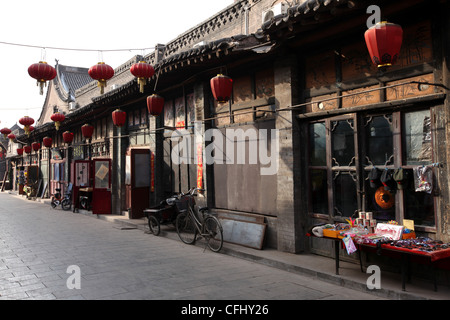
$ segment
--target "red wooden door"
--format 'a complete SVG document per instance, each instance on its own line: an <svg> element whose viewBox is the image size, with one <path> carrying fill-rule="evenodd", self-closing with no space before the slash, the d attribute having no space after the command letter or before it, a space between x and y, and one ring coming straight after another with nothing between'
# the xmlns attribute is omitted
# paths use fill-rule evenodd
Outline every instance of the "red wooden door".
<svg viewBox="0 0 450 320"><path fill-rule="evenodd" d="M74 167L72 176L74 177L73 186L73 203L78 209L79 189L81 188L92 187L91 170L91 161L87 160L76 160L73 165Z"/></svg>
<svg viewBox="0 0 450 320"><path fill-rule="evenodd" d="M92 206L92 210L93 214L112 214L111 207L111 159L93 159L93 183Z"/></svg>
<svg viewBox="0 0 450 320"><path fill-rule="evenodd" d="M131 219L143 218L143 210L149 207L149 196L151 180L150 173L150 149L140 149L136 148L130 150L131 163L129 167L130 171L130 176L129 185L127 185L127 201L128 205L131 209L130 216Z"/></svg>

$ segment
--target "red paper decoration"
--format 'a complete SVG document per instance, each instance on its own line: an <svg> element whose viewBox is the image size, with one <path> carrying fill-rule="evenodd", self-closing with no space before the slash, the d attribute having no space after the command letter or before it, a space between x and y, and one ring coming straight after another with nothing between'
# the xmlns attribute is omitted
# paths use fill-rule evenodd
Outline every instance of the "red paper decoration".
<svg viewBox="0 0 450 320"><path fill-rule="evenodd" d="M30 130L31 125L34 123L34 119L30 117L26 116L23 117L19 119L19 123L23 125L26 134L29 135L30 133L34 128L34 127Z"/></svg>
<svg viewBox="0 0 450 320"><path fill-rule="evenodd" d="M218 74L218 75L210 80L210 84L213 95L216 100L221 103L226 102L230 99L232 91L232 82L233 82L231 78L222 74Z"/></svg>
<svg viewBox="0 0 450 320"><path fill-rule="evenodd" d="M100 93L103 94L104 92L104 88L107 84L107 80L111 79L114 75L114 69L110 66L109 65L104 63L105 62L99 62L99 63L91 67L88 71L89 76L93 79L98 81L98 85L100 88Z"/></svg>
<svg viewBox="0 0 450 320"><path fill-rule="evenodd" d="M24 149L22 148L17 148L17 151L18 155L23 155Z"/></svg>
<svg viewBox="0 0 450 320"><path fill-rule="evenodd" d="M119 109L116 109L112 114L113 123L118 127L121 127L125 125L126 121L126 112Z"/></svg>
<svg viewBox="0 0 450 320"><path fill-rule="evenodd" d="M130 72L136 77L138 78L138 82L141 94L142 93L144 92L144 85L146 84L146 80L147 78L151 78L154 74L154 69L151 65L144 61L139 61L139 63L134 63L130 69Z"/></svg>
<svg viewBox="0 0 450 320"><path fill-rule="evenodd" d="M370 28L365 33L365 40L372 62L380 68L392 66L397 61L401 48L403 35L403 31L400 25L389 23L385 21L378 23Z"/></svg>
<svg viewBox="0 0 450 320"><path fill-rule="evenodd" d="M52 146L52 138L48 137L44 137L43 140L43 145L47 148L51 148Z"/></svg>
<svg viewBox="0 0 450 320"><path fill-rule="evenodd" d="M39 61L41 62L33 64L28 68L28 72L31 77L37 80L37 85L41 86L40 87L40 94L43 95L43 87L46 86L46 81L50 81L56 77L56 69L53 67L49 65L44 61Z"/></svg>
<svg viewBox="0 0 450 320"><path fill-rule="evenodd" d="M15 139L17 137L12 133L11 133L6 137L11 140L11 141Z"/></svg>
<svg viewBox="0 0 450 320"><path fill-rule="evenodd" d="M28 145L23 147L25 148L24 149L25 153L29 154L30 152L31 154L32 147Z"/></svg>
<svg viewBox="0 0 450 320"><path fill-rule="evenodd" d="M147 105L148 111L151 115L156 116L157 116L162 112L164 105L164 98L156 94L153 94L147 97Z"/></svg>
<svg viewBox="0 0 450 320"><path fill-rule="evenodd" d="M85 139L89 139L91 138L93 134L94 128L92 125L86 124L81 127L82 134Z"/></svg>
<svg viewBox="0 0 450 320"><path fill-rule="evenodd" d="M36 142L33 142L31 146L33 147L31 148L35 151L38 151L41 147L40 143Z"/></svg>
<svg viewBox="0 0 450 320"><path fill-rule="evenodd" d="M68 131L67 131L63 133L63 138L64 142L70 144L73 140L73 133Z"/></svg>
<svg viewBox="0 0 450 320"><path fill-rule="evenodd" d="M7 136L11 133L11 130L10 129L5 127L6 128L1 129L0 131L1 135L2 133L4 137L6 140Z"/></svg>
<svg viewBox="0 0 450 320"><path fill-rule="evenodd" d="M56 131L57 130L59 130L60 124L61 122L65 120L65 115L61 113L57 112L53 114L52 113L51 120L55 122Z"/></svg>

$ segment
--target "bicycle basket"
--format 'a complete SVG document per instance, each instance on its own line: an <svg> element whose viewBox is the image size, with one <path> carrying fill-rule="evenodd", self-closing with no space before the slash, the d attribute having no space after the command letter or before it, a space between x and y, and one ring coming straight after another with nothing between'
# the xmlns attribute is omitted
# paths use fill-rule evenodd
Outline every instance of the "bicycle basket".
<svg viewBox="0 0 450 320"><path fill-rule="evenodd" d="M183 210L187 210L189 205L193 206L195 204L195 200L190 196L184 196L180 199L175 201L175 202L178 212L180 212Z"/></svg>

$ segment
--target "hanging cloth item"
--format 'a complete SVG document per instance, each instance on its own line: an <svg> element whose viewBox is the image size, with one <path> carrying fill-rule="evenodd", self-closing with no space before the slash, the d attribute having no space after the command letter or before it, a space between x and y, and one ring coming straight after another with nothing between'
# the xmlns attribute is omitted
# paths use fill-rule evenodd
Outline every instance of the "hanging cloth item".
<svg viewBox="0 0 450 320"><path fill-rule="evenodd" d="M414 175L415 191L418 192L426 192L430 194L431 194L433 186L432 182L433 180L433 176L432 167L430 166L420 166L413 169Z"/></svg>

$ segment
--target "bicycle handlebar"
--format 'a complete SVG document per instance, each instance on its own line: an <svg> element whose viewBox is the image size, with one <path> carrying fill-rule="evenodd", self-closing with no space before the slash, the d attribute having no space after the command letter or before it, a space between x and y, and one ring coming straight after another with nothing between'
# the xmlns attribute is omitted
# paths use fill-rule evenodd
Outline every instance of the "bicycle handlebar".
<svg viewBox="0 0 450 320"><path fill-rule="evenodd" d="M181 194L181 196L188 195L188 194L192 196L193 196L195 191L198 191L202 192L206 190L205 189L197 188L198 187L194 187L190 189L185 193L181 192L180 196Z"/></svg>

